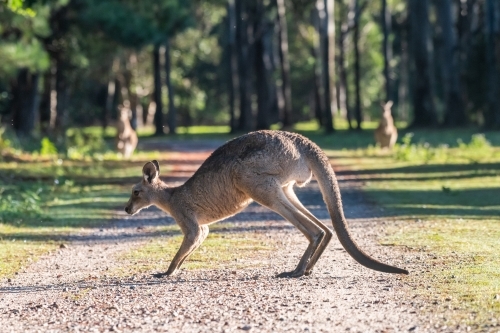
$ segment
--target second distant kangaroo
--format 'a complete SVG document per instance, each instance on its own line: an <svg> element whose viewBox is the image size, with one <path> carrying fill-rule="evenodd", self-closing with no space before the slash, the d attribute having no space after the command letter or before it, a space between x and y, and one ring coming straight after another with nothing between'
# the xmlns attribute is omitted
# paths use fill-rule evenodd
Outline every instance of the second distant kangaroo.
<svg viewBox="0 0 500 333"><path fill-rule="evenodd" d="M391 149L394 145L397 139L398 134L397 129L394 124L394 121L391 114L392 101L388 101L387 103L381 105L383 109L383 114L378 127L375 131L375 141L379 144L381 148L387 148Z"/></svg>
<svg viewBox="0 0 500 333"><path fill-rule="evenodd" d="M408 274L407 270L385 264L374 259L361 250L351 236L344 216L339 188L334 172L326 155L315 143L298 134L279 131L257 131L236 138L219 147L183 185L176 187L170 187L159 178L160 168L156 160L146 163L143 168L143 180L133 187L131 196L125 208L126 212L133 215L142 209L154 205L173 216L184 235L184 240L166 272L153 275L157 277L169 276L175 273L187 257L195 251L207 237L209 230L208 225L238 213L250 204L253 200L275 211L299 229L309 241L309 245L294 271L279 274L278 277L297 277L309 275L333 236L333 232L302 205L293 190L293 185L304 186L315 176L333 222L334 229L341 243L348 253L359 263L374 270L390 273Z"/></svg>
<svg viewBox="0 0 500 333"><path fill-rule="evenodd" d="M116 145L117 149L125 158L129 158L132 154L137 146L138 140L137 134L130 124L129 113L130 115L130 109L126 104L120 108L120 117L117 123L117 130Z"/></svg>

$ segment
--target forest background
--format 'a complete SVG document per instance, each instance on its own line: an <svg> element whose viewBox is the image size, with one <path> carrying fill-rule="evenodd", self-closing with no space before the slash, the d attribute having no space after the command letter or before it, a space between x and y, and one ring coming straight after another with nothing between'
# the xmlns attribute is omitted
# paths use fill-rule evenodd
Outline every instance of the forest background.
<svg viewBox="0 0 500 333"><path fill-rule="evenodd" d="M378 119L381 113L380 102L394 100L393 114L398 124L413 127L460 127L471 125L492 129L500 128L500 2L493 0L375 0L261 0L161 1L33 0L9 0L0 2L0 114L4 129L15 131L20 139L47 137L59 147L66 146L67 128L97 125L108 127L117 116L117 108L121 103L130 106L133 127L149 127L152 134L161 135L194 125L226 125L232 133L268 128L288 128L300 121L314 120L328 133L340 128L361 129L364 122ZM41 141L35 140L39 145L31 143L32 149L39 149Z"/></svg>

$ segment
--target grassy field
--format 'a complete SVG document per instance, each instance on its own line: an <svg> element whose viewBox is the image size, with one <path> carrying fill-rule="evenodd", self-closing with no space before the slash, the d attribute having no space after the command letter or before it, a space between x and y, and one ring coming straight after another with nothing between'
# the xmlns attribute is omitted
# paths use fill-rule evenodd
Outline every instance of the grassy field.
<svg viewBox="0 0 500 333"><path fill-rule="evenodd" d="M381 207L381 217L398 221L381 240L381 244L402 246L427 255L422 263L422 271L407 278L416 293L432 304L449 307L454 315L449 320L485 325L490 318L500 316L500 219L500 132L488 132L478 135L475 129L401 131L397 147L391 152L373 147L373 131L351 132L343 129L330 136L323 135L313 123L297 124L296 130L309 137L324 148L341 176L349 176L361 183L369 200ZM103 225L111 218L113 209L122 207L128 197L130 185L138 180L143 163L153 158L167 161L168 155L163 152L139 152L129 161L123 161L115 154L109 151L90 153L76 149L72 156L31 154L19 152L0 161L0 276L9 276L41 255L57 247L65 235L83 227ZM213 234L199 254L203 256L189 261L191 268L201 268L211 261L233 262L234 256L252 258L252 253L269 250L262 242L247 235ZM153 241L138 252L124 254L124 259L145 270L155 269L159 261L143 259L160 254L162 258L171 258L180 239L177 233L168 244ZM227 133L228 128L195 127L181 130L176 138L169 137L164 140L226 140L233 137ZM234 241L244 244L239 253L224 252L223 247ZM143 136L141 142L156 140ZM110 131L105 135L110 138L114 135ZM376 125L369 123L366 128L372 128ZM148 135L150 130L140 134Z"/></svg>

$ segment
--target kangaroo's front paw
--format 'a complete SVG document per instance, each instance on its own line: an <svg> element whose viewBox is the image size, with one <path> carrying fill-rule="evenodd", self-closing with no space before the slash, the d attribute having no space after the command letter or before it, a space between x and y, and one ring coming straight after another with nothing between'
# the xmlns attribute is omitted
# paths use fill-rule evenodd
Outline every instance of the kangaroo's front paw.
<svg viewBox="0 0 500 333"><path fill-rule="evenodd" d="M152 274L153 277L158 278L162 278L166 276L170 276L169 275L168 273L155 273L157 274Z"/></svg>

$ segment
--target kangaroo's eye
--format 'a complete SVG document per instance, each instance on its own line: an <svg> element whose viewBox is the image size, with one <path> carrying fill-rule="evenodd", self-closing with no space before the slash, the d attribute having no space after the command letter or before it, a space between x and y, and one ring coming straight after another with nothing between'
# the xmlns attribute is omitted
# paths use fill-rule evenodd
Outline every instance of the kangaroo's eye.
<svg viewBox="0 0 500 333"><path fill-rule="evenodd" d="M135 190L134 189L133 194L134 196L138 196L140 192L141 191Z"/></svg>

